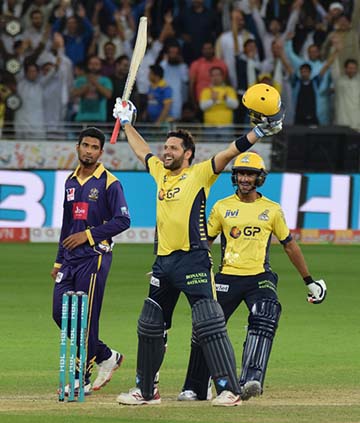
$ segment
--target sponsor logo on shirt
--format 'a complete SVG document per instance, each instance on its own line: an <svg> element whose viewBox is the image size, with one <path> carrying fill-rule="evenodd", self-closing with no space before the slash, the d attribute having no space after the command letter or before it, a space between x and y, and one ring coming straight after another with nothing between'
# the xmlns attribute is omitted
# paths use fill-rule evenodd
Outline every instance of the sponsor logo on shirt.
<svg viewBox="0 0 360 423"><path fill-rule="evenodd" d="M241 234L241 230L238 227L234 226L233 226L230 231L230 236L235 239L239 238Z"/></svg>
<svg viewBox="0 0 360 423"><path fill-rule="evenodd" d="M225 213L224 218L230 218L237 217L239 213L239 209L233 210L229 210L228 208Z"/></svg>
<svg viewBox="0 0 360 423"><path fill-rule="evenodd" d="M73 204L73 219L76 220L86 220L88 216L88 207L89 207L88 203L82 202L77 202Z"/></svg>
<svg viewBox="0 0 360 423"><path fill-rule="evenodd" d="M176 187L167 191L163 189L160 189L158 193L158 199L161 201L165 199L166 200L174 200L178 199L176 197L179 192L180 192L180 188L178 187Z"/></svg>
<svg viewBox="0 0 360 423"><path fill-rule="evenodd" d="M223 284L216 284L216 291L221 292L228 292L229 290L229 285Z"/></svg>
<svg viewBox="0 0 360 423"><path fill-rule="evenodd" d="M75 188L67 188L66 191L66 197L68 202L73 201L74 201L75 197Z"/></svg>
<svg viewBox="0 0 360 423"><path fill-rule="evenodd" d="M89 200L96 201L98 200L99 194L99 190L96 188L92 188L89 193L89 197L88 195Z"/></svg>

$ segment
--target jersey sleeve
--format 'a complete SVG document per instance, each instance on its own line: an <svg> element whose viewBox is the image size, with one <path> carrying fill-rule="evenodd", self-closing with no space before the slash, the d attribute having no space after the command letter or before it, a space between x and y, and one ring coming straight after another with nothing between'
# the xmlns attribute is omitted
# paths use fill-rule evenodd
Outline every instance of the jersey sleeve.
<svg viewBox="0 0 360 423"><path fill-rule="evenodd" d="M214 182L215 182L219 175L219 174L215 173L215 166L213 158L210 159L196 164L192 166L197 168L196 169L196 174L199 178L199 182L205 187L209 189Z"/></svg>
<svg viewBox="0 0 360 423"><path fill-rule="evenodd" d="M283 211L280 206L276 212L274 220L273 228L273 232L274 234L282 244L286 244L288 242L292 239L289 228L288 228Z"/></svg>
<svg viewBox="0 0 360 423"><path fill-rule="evenodd" d="M160 179L164 172L164 168L163 163L158 157L151 154L149 154L145 159L147 169L150 175L154 178L156 182Z"/></svg>
<svg viewBox="0 0 360 423"><path fill-rule="evenodd" d="M213 207L210 213L207 224L208 236L209 240L213 240L221 233L222 229L222 227L220 217L218 210L218 204L216 203Z"/></svg>
<svg viewBox="0 0 360 423"><path fill-rule="evenodd" d="M87 234L89 239L90 245L94 245L94 244L113 237L129 228L130 224L130 217L122 186L120 181L116 180L110 184L107 189L107 201L111 216L111 219L103 224L87 230Z"/></svg>

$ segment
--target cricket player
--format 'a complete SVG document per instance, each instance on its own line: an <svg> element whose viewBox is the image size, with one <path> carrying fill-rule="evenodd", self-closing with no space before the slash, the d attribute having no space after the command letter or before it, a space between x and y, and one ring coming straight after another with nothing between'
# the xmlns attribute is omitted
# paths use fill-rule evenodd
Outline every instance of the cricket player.
<svg viewBox="0 0 360 423"><path fill-rule="evenodd" d="M100 390L111 378L113 373L120 365L123 359L122 354L111 349L99 339L99 320L106 281L110 268L112 260L113 237L129 228L130 224L130 217L122 186L118 179L103 167L99 160L102 156L105 139L105 134L96 127L88 127L79 134L77 148L79 164L73 173L67 179L65 183L65 193L63 209L63 218L58 250L56 260L51 275L55 282L53 296L53 318L60 328L61 320L62 294L68 291L83 291L89 295L87 350L87 365L85 379L85 394L89 394L92 390ZM95 362L98 368L98 374L92 386L89 379ZM79 382L78 377L75 382L76 391L78 390ZM68 385L65 389L65 395L69 390Z"/></svg>
<svg viewBox="0 0 360 423"><path fill-rule="evenodd" d="M137 108L129 101L124 103L119 97L114 106L114 117L119 120L125 131L129 145L154 179L157 185L157 199L156 240L157 256L152 268L149 293L144 303L138 322L138 346L136 380L136 387L118 396L118 403L128 405L159 404L161 400L157 385L154 385L154 379L162 363L165 350L165 332L170 328L173 312L181 292L185 294L191 307L194 337L200 347L214 381L218 396L211 402L215 406L238 406L241 402L234 352L227 333L223 311L217 301L212 272L212 265L207 238L205 210L207 197L210 189L220 173L230 161L240 153L249 149L262 137L278 133L282 128L283 114L271 121L265 119L260 122L248 133L240 137L210 159L200 163L192 165L195 154L195 146L192 136L188 131L180 130L169 132L163 148L163 156L159 158L152 154L149 146L133 126ZM267 92L261 93L265 103L270 102L272 115L279 113L281 104L280 97L276 90L268 86ZM253 95L250 88L249 97Z"/></svg>
<svg viewBox="0 0 360 423"><path fill-rule="evenodd" d="M263 160L257 153L245 152L237 157L232 168L232 184L236 190L235 194L218 201L211 211L208 222L208 237L210 246L217 236L221 235L221 245L222 257L220 270L215 277L217 297L223 309L226 322L244 300L249 312L247 336L244 344L240 379L241 399L246 400L262 394L267 366L281 311L277 293L278 276L271 268L269 258L271 238L273 233L283 246L286 253L309 289L308 302L319 305L326 297L326 285L323 280L315 281L311 276L300 248L293 238L287 226L283 212L279 204L265 197L256 190L264 184L267 174ZM207 400L208 384L210 373L206 366L201 349L193 342L186 380L178 400Z"/></svg>

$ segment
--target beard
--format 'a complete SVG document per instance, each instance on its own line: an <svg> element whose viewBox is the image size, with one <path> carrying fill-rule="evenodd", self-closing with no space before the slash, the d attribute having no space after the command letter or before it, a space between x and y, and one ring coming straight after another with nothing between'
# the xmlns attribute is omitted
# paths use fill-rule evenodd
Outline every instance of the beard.
<svg viewBox="0 0 360 423"><path fill-rule="evenodd" d="M183 155L182 157L181 157L177 159L173 159L168 165L164 160L164 168L169 170L174 171L180 169L183 163L184 159Z"/></svg>

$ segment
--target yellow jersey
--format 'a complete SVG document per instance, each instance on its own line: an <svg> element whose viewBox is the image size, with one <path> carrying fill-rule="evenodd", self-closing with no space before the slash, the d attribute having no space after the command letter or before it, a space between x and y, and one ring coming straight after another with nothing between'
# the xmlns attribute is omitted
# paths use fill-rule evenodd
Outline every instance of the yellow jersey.
<svg viewBox="0 0 360 423"><path fill-rule="evenodd" d="M206 201L210 188L217 179L218 175L214 173L213 163L212 159L196 164L182 170L181 174L175 175L171 175L171 171L164 168L163 163L158 157L149 154L146 159L147 168L157 184L156 223L157 241L157 254L163 256L179 250L187 251L197 249L208 249L207 232L205 211L206 205Z"/></svg>
<svg viewBox="0 0 360 423"><path fill-rule="evenodd" d="M233 110L226 105L225 97L227 97L237 101L237 95L235 91L232 87L225 85L220 86L216 86L208 87L203 89L200 95L200 102L203 101L210 100L212 95L212 91L218 92L218 101L211 107L204 111L204 124L223 125L229 125L233 124Z"/></svg>
<svg viewBox="0 0 360 423"><path fill-rule="evenodd" d="M235 275L255 275L266 271L271 270L269 260L269 251L271 240L271 235L274 234L282 244L291 240L290 232L285 220L283 212L280 205L262 196L250 203L242 202L236 194L217 201L211 211L208 222L208 233L209 239L214 239L221 233L221 246L222 252L221 273Z"/></svg>

